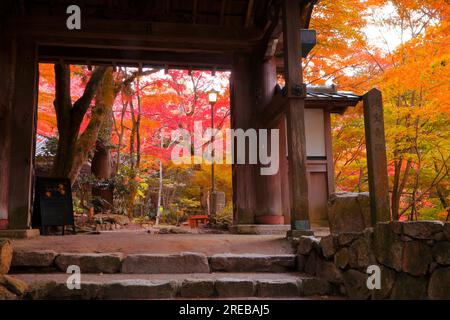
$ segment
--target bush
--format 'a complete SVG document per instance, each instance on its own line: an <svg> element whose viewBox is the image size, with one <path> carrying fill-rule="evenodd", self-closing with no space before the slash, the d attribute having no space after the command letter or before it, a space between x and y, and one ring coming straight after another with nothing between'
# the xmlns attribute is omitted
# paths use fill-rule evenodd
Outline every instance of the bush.
<svg viewBox="0 0 450 320"><path fill-rule="evenodd" d="M214 227L221 229L228 230L228 228L232 225L233 221L233 207L232 202L228 202L228 204L227 204L222 212L216 214L214 221L210 221L211 226Z"/></svg>

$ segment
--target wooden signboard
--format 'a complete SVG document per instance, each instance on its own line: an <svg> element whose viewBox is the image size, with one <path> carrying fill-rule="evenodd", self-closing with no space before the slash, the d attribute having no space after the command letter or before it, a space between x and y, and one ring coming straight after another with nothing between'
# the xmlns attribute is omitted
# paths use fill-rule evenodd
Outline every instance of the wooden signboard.
<svg viewBox="0 0 450 320"><path fill-rule="evenodd" d="M75 232L75 228L73 211L72 194L70 179L60 178L56 178L36 177L34 207L32 221L33 227L40 227L42 234L46 234L46 227L51 226L62 226L62 233L64 236L64 230L66 225L72 225L74 234Z"/></svg>

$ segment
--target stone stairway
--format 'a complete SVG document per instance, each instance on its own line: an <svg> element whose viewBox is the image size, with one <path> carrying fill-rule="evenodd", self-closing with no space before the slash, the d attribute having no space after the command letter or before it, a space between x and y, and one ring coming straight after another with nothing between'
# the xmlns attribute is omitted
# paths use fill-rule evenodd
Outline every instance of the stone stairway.
<svg viewBox="0 0 450 320"><path fill-rule="evenodd" d="M177 254L132 254L124 255L120 253L56 253L52 251L15 251L10 271L15 277L28 283L29 287L26 297L30 299L188 299L204 298L213 299L238 298L293 298L297 299L314 298L329 298L334 292L327 281L296 272L296 256L292 254L273 255L251 254L215 254L209 257L202 253L188 252ZM69 290L66 283L70 274L65 273L70 265L79 265L81 272L81 289Z"/></svg>

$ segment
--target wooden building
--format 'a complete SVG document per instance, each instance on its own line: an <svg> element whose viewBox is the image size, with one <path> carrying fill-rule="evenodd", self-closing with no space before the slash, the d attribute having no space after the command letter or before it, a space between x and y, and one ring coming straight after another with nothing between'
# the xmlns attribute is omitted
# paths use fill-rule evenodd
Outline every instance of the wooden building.
<svg viewBox="0 0 450 320"><path fill-rule="evenodd" d="M287 155L277 176L260 176L257 165L233 165L234 218L235 224L273 223L290 222L292 230L309 231L311 211L324 206L327 194L332 191L331 145L329 135L329 112L336 112L357 102L360 97L336 93L307 91L302 79L301 64L302 48L301 29L307 29L316 0L152 0L146 1L98 0L82 1L54 0L3 0L0 4L0 156L0 226L11 229L26 229L30 227L31 206L33 194L33 171L38 85L38 62L74 64L149 66L153 67L231 70L231 120L233 128L280 128L287 137L283 152ZM374 220L387 220L389 215L383 121L380 93L374 89L364 97L370 185ZM67 7L77 3L81 10L81 30L70 30L66 27ZM323 146L308 145L308 135L315 129L313 121L324 124ZM277 90L277 72L283 72L287 88L282 93ZM327 188L325 196L317 198L315 188L321 185Z"/></svg>

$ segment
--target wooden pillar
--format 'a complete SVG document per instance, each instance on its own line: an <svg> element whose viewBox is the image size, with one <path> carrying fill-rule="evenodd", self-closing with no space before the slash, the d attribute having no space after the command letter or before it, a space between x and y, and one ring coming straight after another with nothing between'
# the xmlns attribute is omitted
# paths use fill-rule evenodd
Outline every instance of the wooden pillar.
<svg viewBox="0 0 450 320"><path fill-rule="evenodd" d="M9 188L8 201L9 229L25 229L29 227L31 215L32 182L32 173L34 153L38 82L38 64L35 43L29 39L17 38L16 65L15 71L14 92L12 96L12 111L10 127L12 139L9 160Z"/></svg>
<svg viewBox="0 0 450 320"><path fill-rule="evenodd" d="M300 33L301 27L300 20L301 14L300 5L298 0L284 0L283 5L283 34L285 78L288 100L286 110L286 114L288 145L289 173L290 191L291 229L294 230L306 231L310 230L310 225L308 211L308 184L306 158L305 125L304 120L304 115L306 91L303 86L301 56L301 46Z"/></svg>
<svg viewBox="0 0 450 320"><path fill-rule="evenodd" d="M290 193L289 170L289 162L287 152L287 142L286 123L286 119L285 115L282 115L279 126L280 130L280 175L281 185L282 209L286 224L290 224L291 220L290 199Z"/></svg>
<svg viewBox="0 0 450 320"><path fill-rule="evenodd" d="M327 185L328 197L335 192L334 169L333 153L332 142L331 116L329 111L324 111L325 141L326 156L327 164Z"/></svg>
<svg viewBox="0 0 450 320"><path fill-rule="evenodd" d="M14 84L15 68L15 43L13 34L7 30L4 25L0 25L0 40L2 44L0 47L0 73L2 76L0 83L0 229L6 229L8 225L8 207L9 185L9 177L10 153L12 141L10 126L12 109L12 96Z"/></svg>
<svg viewBox="0 0 450 320"><path fill-rule="evenodd" d="M386 147L384 128L382 97L381 92L376 89L372 89L363 96L364 114L366 144L369 187L371 215L372 226L379 222L390 221L390 214L388 180L387 168Z"/></svg>
<svg viewBox="0 0 450 320"><path fill-rule="evenodd" d="M234 54L230 86L231 124L232 129L241 129L246 130L252 128L256 128L255 118L255 94L253 76L252 59L250 54L242 53ZM234 224L253 224L256 211L257 202L256 195L257 185L256 181L257 165L245 163L246 164L233 164L232 172L233 188L233 216Z"/></svg>
<svg viewBox="0 0 450 320"><path fill-rule="evenodd" d="M258 181L257 199L258 209L255 218L256 224L281 224L290 223L289 220L285 220L283 213L282 202L282 193L280 166L278 172L273 175L261 175L258 171L257 175ZM257 107L260 116L264 113L263 108L270 103L273 97L277 83L276 62L276 58L272 57L266 60L262 57L257 59L258 63L257 71L255 74L255 82L257 85L256 93L257 97ZM279 123L269 128L261 122L259 129L268 129L268 148L270 149L271 143L271 129L279 129ZM283 138L280 131L278 144L281 145ZM269 150L272 158L275 152L279 153L279 150ZM282 155L278 154L280 161Z"/></svg>

